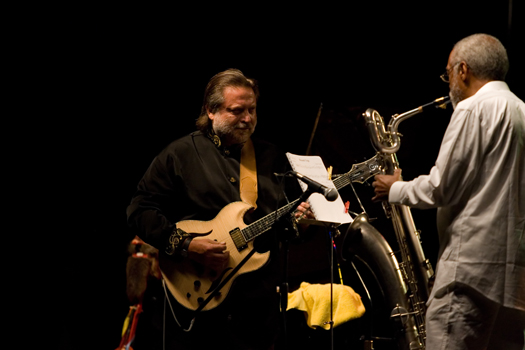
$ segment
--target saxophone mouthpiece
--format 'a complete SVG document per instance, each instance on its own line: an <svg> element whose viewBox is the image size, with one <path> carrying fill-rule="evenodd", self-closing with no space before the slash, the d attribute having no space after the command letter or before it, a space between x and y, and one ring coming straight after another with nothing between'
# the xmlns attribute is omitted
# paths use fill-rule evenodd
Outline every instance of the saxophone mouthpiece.
<svg viewBox="0 0 525 350"><path fill-rule="evenodd" d="M436 105L435 107L437 108L446 109L446 106L449 102L450 104L450 98L449 96L445 96L437 99L432 102Z"/></svg>
<svg viewBox="0 0 525 350"><path fill-rule="evenodd" d="M421 109L421 113L424 109L427 109L432 106L436 108L440 108L445 109L447 104L450 103L450 98L449 96L445 96L434 100L434 101L428 103L419 107Z"/></svg>

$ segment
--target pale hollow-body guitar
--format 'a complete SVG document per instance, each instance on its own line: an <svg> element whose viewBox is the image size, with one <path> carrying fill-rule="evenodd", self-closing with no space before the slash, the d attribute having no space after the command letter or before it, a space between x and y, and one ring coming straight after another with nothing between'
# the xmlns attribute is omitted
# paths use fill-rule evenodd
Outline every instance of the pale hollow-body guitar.
<svg viewBox="0 0 525 350"><path fill-rule="evenodd" d="M210 310L218 306L225 300L235 279L242 274L248 273L259 269L265 265L269 258L269 252L259 253L254 250L253 240L263 233L271 229L278 219L293 207L299 198L249 225L244 224L244 216L252 207L248 204L240 201L231 203L223 208L214 219L208 221L188 220L177 222L176 227L194 235L194 240L206 238L226 243L226 249L230 254L229 263L225 270L219 273L205 268L191 259L185 259L178 261L165 257L160 258L160 266L163 277L170 292L178 303L190 310L197 311L203 311ZM377 155L364 162L355 164L349 172L337 177L333 181L336 188L340 189L353 182L362 183L372 176L381 172L381 159Z"/></svg>

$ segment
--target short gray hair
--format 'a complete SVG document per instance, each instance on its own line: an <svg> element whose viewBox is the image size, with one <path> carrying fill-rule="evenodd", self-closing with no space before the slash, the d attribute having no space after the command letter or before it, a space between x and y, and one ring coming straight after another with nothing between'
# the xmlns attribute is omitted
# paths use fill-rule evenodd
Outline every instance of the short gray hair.
<svg viewBox="0 0 525 350"><path fill-rule="evenodd" d="M454 47L451 59L455 64L464 60L471 70L473 75L479 79L488 80L505 80L509 67L509 62L506 49L498 39L491 35L479 33L471 35L457 42Z"/></svg>

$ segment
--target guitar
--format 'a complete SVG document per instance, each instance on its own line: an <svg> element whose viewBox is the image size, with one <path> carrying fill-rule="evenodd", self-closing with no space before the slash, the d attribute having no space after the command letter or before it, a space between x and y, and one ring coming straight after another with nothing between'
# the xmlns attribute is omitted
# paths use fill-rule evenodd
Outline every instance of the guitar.
<svg viewBox="0 0 525 350"><path fill-rule="evenodd" d="M299 200L299 198L249 225L245 224L243 220L245 213L253 207L241 201L231 203L224 207L215 218L209 221L188 220L177 223L177 227L192 234L195 240L206 238L226 243L226 248L230 253L230 258L227 268L219 274L215 271L207 269L190 259L176 261L167 257L159 257L160 269L167 287L176 300L185 307L194 311L201 311L210 310L221 304L227 296L233 282L239 275L257 270L267 263L270 252L258 253L253 248L253 240L258 236L271 229L277 219L289 211ZM338 190L353 182L362 183L372 176L381 172L381 158L377 155L364 162L354 164L349 172L341 175L332 180Z"/></svg>

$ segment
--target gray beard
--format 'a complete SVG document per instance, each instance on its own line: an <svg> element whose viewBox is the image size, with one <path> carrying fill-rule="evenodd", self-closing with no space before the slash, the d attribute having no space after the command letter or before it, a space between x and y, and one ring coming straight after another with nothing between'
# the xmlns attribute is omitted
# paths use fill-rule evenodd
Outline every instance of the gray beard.
<svg viewBox="0 0 525 350"><path fill-rule="evenodd" d="M216 122L213 126L215 132L222 140L226 145L240 144L246 142L252 134L246 135L247 134L239 135L237 133L234 126L231 126L225 123Z"/></svg>
<svg viewBox="0 0 525 350"><path fill-rule="evenodd" d="M453 92L449 92L449 94L450 100L454 111L457 105L458 101L456 101L455 96L451 93Z"/></svg>
<svg viewBox="0 0 525 350"><path fill-rule="evenodd" d="M464 99L463 94L463 92L458 88L457 84L453 83L452 84L450 88L449 95L453 109L455 109L458 103L462 101Z"/></svg>

